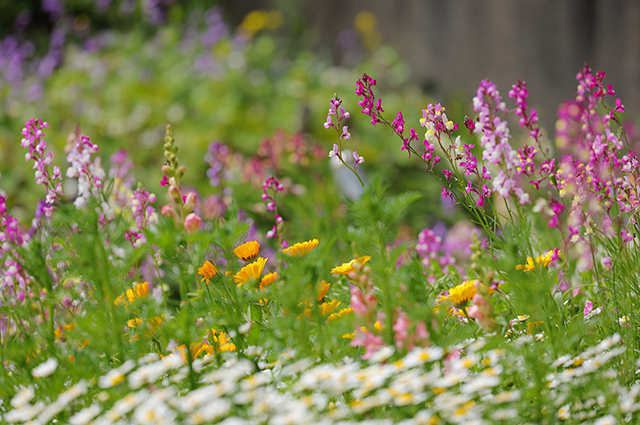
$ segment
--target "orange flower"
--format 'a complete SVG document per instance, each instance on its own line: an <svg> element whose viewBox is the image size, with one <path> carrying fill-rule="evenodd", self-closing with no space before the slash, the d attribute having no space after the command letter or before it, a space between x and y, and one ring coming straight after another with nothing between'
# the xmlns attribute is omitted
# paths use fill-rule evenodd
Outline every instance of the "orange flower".
<svg viewBox="0 0 640 425"><path fill-rule="evenodd" d="M201 281L205 281L207 285L213 277L219 273L219 272L216 268L211 262L207 261L206 260L202 267L198 269L198 274L204 277L202 279Z"/></svg>
<svg viewBox="0 0 640 425"><path fill-rule="evenodd" d="M320 304L324 299L326 295L331 284L332 283L326 283L323 279L322 281L318 283L317 290L318 291L317 296L317 300Z"/></svg>
<svg viewBox="0 0 640 425"><path fill-rule="evenodd" d="M291 256L300 256L305 255L311 252L319 243L318 239L312 239L312 240L300 243L297 243L281 251Z"/></svg>
<svg viewBox="0 0 640 425"><path fill-rule="evenodd" d="M243 261L247 262L251 261L258 255L260 246L258 242L254 241L250 241L241 245L234 249L234 254Z"/></svg>
<svg viewBox="0 0 640 425"><path fill-rule="evenodd" d="M234 281L237 285L239 287L248 281L252 279L260 279L263 269L268 259L261 257L259 257L256 261L247 265L234 275Z"/></svg>
<svg viewBox="0 0 640 425"><path fill-rule="evenodd" d="M277 277L277 272L273 272L268 274L263 277L260 283L260 289L264 289L275 281Z"/></svg>

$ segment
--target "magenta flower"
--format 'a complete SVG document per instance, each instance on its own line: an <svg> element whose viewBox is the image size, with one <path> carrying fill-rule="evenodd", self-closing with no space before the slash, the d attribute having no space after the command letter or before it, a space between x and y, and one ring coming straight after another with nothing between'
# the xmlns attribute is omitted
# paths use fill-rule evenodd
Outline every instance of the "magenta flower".
<svg viewBox="0 0 640 425"><path fill-rule="evenodd" d="M363 157L358 155L357 151L355 151L353 152L354 164L354 169L357 168L358 165L364 162L364 158Z"/></svg>

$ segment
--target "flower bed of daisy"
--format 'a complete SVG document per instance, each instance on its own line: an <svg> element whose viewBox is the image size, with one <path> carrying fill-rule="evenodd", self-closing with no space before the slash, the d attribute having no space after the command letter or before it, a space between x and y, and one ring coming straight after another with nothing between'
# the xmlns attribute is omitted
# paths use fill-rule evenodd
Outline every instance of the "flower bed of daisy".
<svg viewBox="0 0 640 425"><path fill-rule="evenodd" d="M357 105L346 105L334 95L324 128L335 133L334 147L319 155L302 140L279 136L263 143L261 156L240 160L225 146L214 142L205 157L213 193L198 193L182 183L189 170L179 159L179 143L169 125L164 138L164 165L157 172L163 193L158 197L136 181L128 154L123 150L110 158L108 172L103 166L98 146L78 128L68 137L65 168L47 149L46 135L49 124L36 118L25 123L20 144L45 194L30 225L17 222L0 191L0 344L0 412L2 423L137 424L271 423L275 424L338 423L468 424L635 423L639 407L637 309L640 230L636 221L638 161L636 133L622 119L624 107L600 71L594 74L587 66L577 74L578 90L575 99L560 106L555 140L558 154L553 156L549 139L538 127L536 110L528 108L526 83L518 81L508 93L516 108L510 110L494 83L482 81L473 100L474 117L453 123L443 105L430 103L412 128L400 112L387 119L375 80L366 74L356 82ZM365 119L389 136L389 144L425 167L424 181L439 180L444 210L463 209L469 218L448 228L435 226L413 234L403 219L423 194L418 191L391 195L380 177L365 176L366 158L357 152L347 122ZM237 196L230 182L243 181L247 163L274 173L261 181L262 197ZM508 117L514 117L524 133L512 137ZM277 165L284 155L299 156L285 168ZM358 107L366 118L345 111Z"/></svg>

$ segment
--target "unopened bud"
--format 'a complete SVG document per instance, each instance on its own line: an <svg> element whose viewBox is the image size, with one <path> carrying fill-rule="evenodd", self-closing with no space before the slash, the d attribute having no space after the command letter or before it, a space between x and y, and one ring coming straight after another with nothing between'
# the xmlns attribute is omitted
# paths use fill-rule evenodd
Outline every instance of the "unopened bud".
<svg viewBox="0 0 640 425"><path fill-rule="evenodd" d="M176 211L169 205L165 205L161 210L162 215L163 215L172 219L175 225L178 226L180 220Z"/></svg>
<svg viewBox="0 0 640 425"><path fill-rule="evenodd" d="M187 170L186 166L180 166L177 171L177 174L179 178L181 178Z"/></svg>
<svg viewBox="0 0 640 425"><path fill-rule="evenodd" d="M185 201L184 207L186 211L187 212L191 212L195 206L197 198L197 196L195 192L192 191L187 194Z"/></svg>
<svg viewBox="0 0 640 425"><path fill-rule="evenodd" d="M350 280L355 281L358 277L357 273L353 271L350 271L347 276Z"/></svg>
<svg viewBox="0 0 640 425"><path fill-rule="evenodd" d="M175 212L171 206L167 205L164 205L161 210L161 214L167 217L171 217L172 216L171 212Z"/></svg>
<svg viewBox="0 0 640 425"><path fill-rule="evenodd" d="M170 176L174 173L173 172L172 168L168 165L164 165L161 167L161 171L165 174L169 176Z"/></svg>
<svg viewBox="0 0 640 425"><path fill-rule="evenodd" d="M189 213L185 219L184 223L185 229L186 229L188 233L193 233L195 231L199 230L202 222L201 217L194 213Z"/></svg>
<svg viewBox="0 0 640 425"><path fill-rule="evenodd" d="M182 200L180 191L178 187L174 185L170 185L168 193L169 191L170 196L180 204L182 203Z"/></svg>

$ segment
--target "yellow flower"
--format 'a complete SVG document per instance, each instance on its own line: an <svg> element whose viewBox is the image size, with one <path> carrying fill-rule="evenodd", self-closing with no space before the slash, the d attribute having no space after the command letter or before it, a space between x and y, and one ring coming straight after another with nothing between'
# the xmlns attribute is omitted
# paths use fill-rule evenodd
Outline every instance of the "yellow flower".
<svg viewBox="0 0 640 425"><path fill-rule="evenodd" d="M143 323L142 319L135 317L137 318L132 319L127 321L127 326L131 328L135 328L140 327Z"/></svg>
<svg viewBox="0 0 640 425"><path fill-rule="evenodd" d="M523 265L516 265L516 270L532 271L535 270L535 266L534 261L532 257L527 257L527 264Z"/></svg>
<svg viewBox="0 0 640 425"><path fill-rule="evenodd" d="M477 289L475 284L479 281L475 280L468 280L450 289L448 296L440 296L436 302L439 303L446 301L449 301L454 307L459 308L464 307L473 297L477 293Z"/></svg>
<svg viewBox="0 0 640 425"><path fill-rule="evenodd" d="M250 241L241 245L234 249L234 254L243 261L248 262L254 259L258 255L260 246L257 241Z"/></svg>
<svg viewBox="0 0 640 425"><path fill-rule="evenodd" d="M204 277L200 280L205 282L207 284L208 284L212 278L218 274L219 272L215 266L210 262L206 260L203 264L203 266L198 269L198 274Z"/></svg>
<svg viewBox="0 0 640 425"><path fill-rule="evenodd" d="M74 342L78 349L82 349L87 346L90 342L89 340L85 338L82 343L82 344L77 343L79 342Z"/></svg>
<svg viewBox="0 0 640 425"><path fill-rule="evenodd" d="M333 268L330 273L347 275L354 270L353 265L357 262L363 265L370 260L371 256L365 256L352 260L348 263L343 263L341 266Z"/></svg>
<svg viewBox="0 0 640 425"><path fill-rule="evenodd" d="M326 283L323 279L322 281L318 283L317 292L318 290L317 296L317 300L320 304L324 299L326 295L331 284L332 283Z"/></svg>
<svg viewBox="0 0 640 425"><path fill-rule="evenodd" d="M264 289L275 281L277 277L277 272L273 272L264 276L261 281L259 285L260 289Z"/></svg>
<svg viewBox="0 0 640 425"><path fill-rule="evenodd" d="M58 328L54 330L54 334L57 338L62 339L64 333L72 330L75 329L76 325L75 323L70 323L72 324L58 326Z"/></svg>
<svg viewBox="0 0 640 425"><path fill-rule="evenodd" d="M148 296L149 284L148 282L144 282L136 285L131 289L129 289L123 294L117 297L114 303L115 305L126 304L124 305L131 303L137 299L146 297Z"/></svg>
<svg viewBox="0 0 640 425"><path fill-rule="evenodd" d="M150 337L156 333L159 327L165 318L164 314L152 318L147 321L146 326L142 319L136 317L136 318L127 321L127 326L133 329L140 329L144 328L144 337ZM133 334L129 342L135 341L139 340L139 336L137 334Z"/></svg>
<svg viewBox="0 0 640 425"><path fill-rule="evenodd" d="M337 300L333 299L335 300L330 301L330 302L319 305L320 313L321 311L322 316L326 316L329 314L338 307L341 303Z"/></svg>
<svg viewBox="0 0 640 425"><path fill-rule="evenodd" d="M234 281L237 285L239 287L248 281L252 279L260 279L263 269L268 259L261 257L259 257L256 261L247 265L234 275Z"/></svg>
<svg viewBox="0 0 640 425"><path fill-rule="evenodd" d="M527 264L523 265L516 265L516 270L533 271L535 270L535 264L540 264L544 269L548 267L550 263L559 259L561 255L561 251L557 248L552 250L547 251L546 253L535 258L535 263L533 257L527 257Z"/></svg>
<svg viewBox="0 0 640 425"><path fill-rule="evenodd" d="M353 308L351 307L347 307L349 308L344 308L337 312L338 313L333 313L329 315L326 321L329 323L345 315L353 313Z"/></svg>
<svg viewBox="0 0 640 425"><path fill-rule="evenodd" d="M478 291L478 287L484 288L484 285L476 279L472 280L468 280L452 288L448 291L450 295L439 295L436 300L436 304L440 304L447 302L451 304L451 306L458 310L451 308L449 312L464 317L468 305ZM487 288L487 293L492 294L495 290L491 288ZM439 310L440 305L436 306L436 311Z"/></svg>
<svg viewBox="0 0 640 425"><path fill-rule="evenodd" d="M301 243L297 243L281 251L291 256L301 256L310 253L319 243L318 239L315 239Z"/></svg>
<svg viewBox="0 0 640 425"><path fill-rule="evenodd" d="M218 345L218 351L222 352L229 351L236 351L237 347L235 345L225 333L221 331L218 336L218 332L212 329L213 339Z"/></svg>

